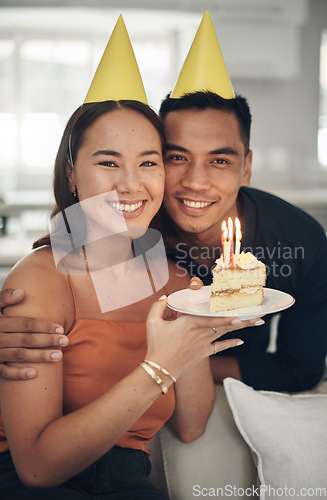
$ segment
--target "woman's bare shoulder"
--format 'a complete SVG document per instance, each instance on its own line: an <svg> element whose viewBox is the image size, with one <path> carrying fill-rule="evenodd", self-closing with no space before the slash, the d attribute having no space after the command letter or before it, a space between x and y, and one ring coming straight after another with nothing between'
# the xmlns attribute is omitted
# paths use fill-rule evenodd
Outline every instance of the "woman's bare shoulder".
<svg viewBox="0 0 327 500"><path fill-rule="evenodd" d="M38 317L57 322L61 320L61 324L64 319L65 313L65 309L64 304L69 304L71 301L71 296L68 284L67 276L57 271L50 247L42 247L33 251L18 262L12 269L6 278L3 288L25 289L25 299L20 303L10 307L6 313L13 315L21 315L32 317Z"/></svg>
<svg viewBox="0 0 327 500"><path fill-rule="evenodd" d="M20 271L31 266L49 266L54 265L54 261L52 252L50 246L43 246L34 250L33 250L17 262L13 267L11 272L18 270Z"/></svg>
<svg viewBox="0 0 327 500"><path fill-rule="evenodd" d="M46 281L50 277L53 279L60 281L61 276L56 269L51 249L52 248L44 246L31 252L16 263L7 276L4 286L7 287L9 282L12 289L12 284L20 280L27 280L31 285L34 283L40 283Z"/></svg>

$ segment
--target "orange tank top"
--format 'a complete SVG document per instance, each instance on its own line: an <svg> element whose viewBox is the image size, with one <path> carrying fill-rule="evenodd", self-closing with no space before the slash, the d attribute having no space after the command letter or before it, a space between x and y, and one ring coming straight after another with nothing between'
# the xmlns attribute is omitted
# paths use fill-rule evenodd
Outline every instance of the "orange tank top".
<svg viewBox="0 0 327 500"><path fill-rule="evenodd" d="M75 295L69 274L68 276L74 300L75 312L75 321L68 335L70 343L68 347L64 349L63 363L64 375L63 408L64 414L70 413L88 404L107 391L128 374L135 369L144 358L146 353L146 327L144 322L125 322L97 319L78 318ZM116 444L121 447L143 450L147 452L147 445L152 439L156 433L170 417L174 411L175 397L173 386L171 386L166 394L160 396L132 427ZM0 413L0 453L8 449L2 419Z"/></svg>

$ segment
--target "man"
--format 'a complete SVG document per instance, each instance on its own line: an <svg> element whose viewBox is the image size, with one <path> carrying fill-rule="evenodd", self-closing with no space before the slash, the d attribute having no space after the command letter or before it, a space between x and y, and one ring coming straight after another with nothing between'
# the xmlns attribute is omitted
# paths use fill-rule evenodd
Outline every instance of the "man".
<svg viewBox="0 0 327 500"><path fill-rule="evenodd" d="M269 340L269 332L272 316L265 316L265 324L257 329L246 329L240 334L245 343L235 352L212 357L212 368L215 380L219 383L228 376L240 379L257 389L284 391L299 391L309 389L318 383L323 374L327 347L326 323L327 319L327 241L323 229L307 214L276 197L247 187L250 181L252 153L249 147L251 116L246 100L238 95L233 99L224 99L213 93L199 92L176 99L167 98L162 104L160 112L165 128L167 143L165 156L166 174L166 185L164 205L156 222L164 236L168 253L176 260L182 273L184 268L188 269L191 275L199 277L207 285L211 283L211 269L220 254L221 223L229 217L239 216L242 227L242 248L254 254L267 265L267 287L290 293L296 300L295 305L281 313L278 326L277 349L275 353L266 353Z"/></svg>
<svg viewBox="0 0 327 500"><path fill-rule="evenodd" d="M276 353L267 353L271 316L265 316L266 323L257 330L249 329L243 331L244 345L234 352L212 358L212 370L217 384L228 376L240 379L257 389L284 391L299 391L311 388L318 383L323 374L327 349L327 338L325 327L327 319L327 243L325 233L316 221L298 209L269 194L248 188L251 175L252 153L250 149L251 114L246 100L234 93L209 13L205 12L172 94L161 105L160 114L164 124L167 143L165 156L166 182L164 205L157 222L162 231L168 253L177 260L181 271L186 267L191 275L198 276L207 286L211 281L211 269L220 253L221 223L229 217L239 216L242 227L242 248L254 254L267 265L267 287L287 292L296 298L295 305L281 313L277 334Z"/></svg>

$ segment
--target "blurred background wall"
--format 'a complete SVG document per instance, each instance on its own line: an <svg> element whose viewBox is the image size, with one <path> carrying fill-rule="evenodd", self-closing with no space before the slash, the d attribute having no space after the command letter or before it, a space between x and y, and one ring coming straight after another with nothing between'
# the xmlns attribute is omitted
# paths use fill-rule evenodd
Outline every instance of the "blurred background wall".
<svg viewBox="0 0 327 500"><path fill-rule="evenodd" d="M55 155L63 128L72 111L82 103L93 75L118 16L122 13L133 44L150 103L157 111L161 100L173 87L205 9L210 12L235 91L247 97L253 113L252 144L254 156L252 185L282 196L315 216L327 231L327 0L321 0L196 0L36 0L0 0L0 201L0 265L7 269L29 248L32 240L46 230L51 198L51 174Z"/></svg>

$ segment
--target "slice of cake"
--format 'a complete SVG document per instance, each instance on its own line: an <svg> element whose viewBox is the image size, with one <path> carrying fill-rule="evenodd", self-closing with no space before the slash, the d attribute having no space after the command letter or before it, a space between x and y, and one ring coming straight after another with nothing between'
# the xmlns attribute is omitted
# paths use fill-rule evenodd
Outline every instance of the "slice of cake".
<svg viewBox="0 0 327 500"><path fill-rule="evenodd" d="M260 261L250 252L245 253L243 251L236 260L235 255L233 255L230 262L226 263L223 256L216 261L216 265L213 271L213 280L211 285L210 308L210 312L218 312L241 308L261 305L263 300L263 287L266 281L266 266Z"/></svg>

